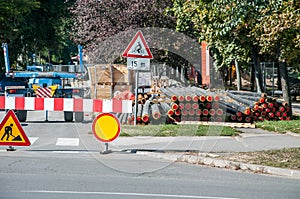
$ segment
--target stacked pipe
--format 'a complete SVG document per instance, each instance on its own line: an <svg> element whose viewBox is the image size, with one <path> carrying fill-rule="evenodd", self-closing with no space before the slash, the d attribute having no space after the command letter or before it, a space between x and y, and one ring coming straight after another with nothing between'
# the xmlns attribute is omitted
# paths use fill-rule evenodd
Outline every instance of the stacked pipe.
<svg viewBox="0 0 300 199"><path fill-rule="evenodd" d="M220 122L224 121L235 122L244 122L248 123L256 121L271 120L290 120L289 114L290 110L286 102L281 102L269 97L265 94L261 94L249 92L228 91L212 92L196 87L177 87L173 88L161 88L162 94L158 95L153 95L149 98L141 95L138 99L136 124L161 124L166 123L170 124L175 122L184 121L205 121ZM134 104L132 114L119 114L119 118L122 124L134 124L135 106Z"/></svg>
<svg viewBox="0 0 300 199"><path fill-rule="evenodd" d="M141 95L138 98L136 124L139 125L146 125L152 123L152 124L173 123L176 121L179 121L179 116L178 118L177 114L180 113L178 104L171 102L166 102L166 100L159 96L154 95L149 98ZM127 124L133 124L135 119L134 117L136 108L134 104L133 108L133 112L132 114L128 119ZM170 114L171 110L174 110L174 114ZM166 119L165 115L169 115Z"/></svg>
<svg viewBox="0 0 300 199"><path fill-rule="evenodd" d="M134 119L135 113L136 109L137 110L136 119L136 124L140 125L143 124L149 124L151 116L150 114L153 113L157 116L154 117L159 117L160 115L159 110L157 109L154 111L149 110L155 108L155 105L151 105L151 100L150 98L149 100L147 95L141 96L143 95L138 95L138 100L137 109L135 104L133 107L133 113L131 117L128 122L130 124L134 123L135 117Z"/></svg>
<svg viewBox="0 0 300 199"><path fill-rule="evenodd" d="M175 93L173 89L167 88L163 88L164 91L163 92L166 96L170 98L169 106L166 106L166 103L163 103L162 106L167 115L166 120L166 124L171 124L176 122L180 122L181 120L181 109L179 104L179 100L178 97L180 96Z"/></svg>
<svg viewBox="0 0 300 199"><path fill-rule="evenodd" d="M274 98L272 98L268 97L265 93L261 94L249 92L248 92L229 91L228 95L241 103L245 105L245 104L250 105L244 112L238 112L236 116L231 118L232 121L241 121L248 122L257 121L261 121L268 120L266 121L279 120L290 120L289 111L290 113L290 107L289 107L287 102L283 102L279 101Z"/></svg>
<svg viewBox="0 0 300 199"><path fill-rule="evenodd" d="M175 87L177 88L160 89L165 94L170 97L171 101L176 99L181 113L181 120L186 121L216 121L220 122L223 121L223 117L224 113L223 109L220 108L219 103L220 99L218 95L206 92L205 90L195 87ZM175 112L172 108L171 113Z"/></svg>
<svg viewBox="0 0 300 199"><path fill-rule="evenodd" d="M195 98L194 102L199 104L197 108L196 104L191 108L195 109L196 115L195 120L204 121L220 122L224 121L223 117L224 113L224 111L220 106L219 102L220 100L220 96L216 93L206 91L206 90L195 87L188 87L187 92L188 92L192 93L194 100ZM196 96L198 96L198 101L196 101Z"/></svg>
<svg viewBox="0 0 300 199"><path fill-rule="evenodd" d="M249 114L251 114L251 107L253 103L247 100L243 101L243 103L239 101L239 97L236 96L224 91L221 91L220 94L220 98L221 98L220 102L220 106L225 110L226 110L226 121L239 122L251 122L252 120L250 116L249 118Z"/></svg>

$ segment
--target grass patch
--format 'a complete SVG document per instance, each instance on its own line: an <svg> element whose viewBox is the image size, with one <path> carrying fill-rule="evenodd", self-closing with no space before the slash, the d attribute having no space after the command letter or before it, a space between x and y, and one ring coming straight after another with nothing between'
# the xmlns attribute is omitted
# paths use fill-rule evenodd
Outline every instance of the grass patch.
<svg viewBox="0 0 300 199"><path fill-rule="evenodd" d="M254 125L256 125L256 127L270 131L272 131L280 133L292 132L300 134L300 118L298 117L297 116L294 120L288 121L268 121L258 122Z"/></svg>
<svg viewBox="0 0 300 199"><path fill-rule="evenodd" d="M121 133L120 136L155 136L159 137L174 136L234 136L239 134L240 133L236 130L230 127L214 126L196 125L192 124L185 124L183 125L151 125L143 126L139 125L137 126L127 125L123 125L121 129Z"/></svg>
<svg viewBox="0 0 300 199"><path fill-rule="evenodd" d="M249 152L237 153L231 154L227 156L222 156L222 159L253 164L283 168L294 169L300 169L300 148L286 148L284 149L276 150L272 150L253 152Z"/></svg>

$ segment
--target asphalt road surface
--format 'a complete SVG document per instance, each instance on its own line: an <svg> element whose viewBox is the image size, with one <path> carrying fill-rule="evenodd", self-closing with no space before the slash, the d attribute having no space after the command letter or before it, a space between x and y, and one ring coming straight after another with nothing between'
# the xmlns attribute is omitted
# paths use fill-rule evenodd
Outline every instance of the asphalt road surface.
<svg viewBox="0 0 300 199"><path fill-rule="evenodd" d="M0 147L0 199L9 198L31 199L50 198L107 198L111 199L124 198L132 199L139 198L203 198L207 199L236 198L263 198L268 199L297 198L300 194L300 180L264 175L247 173L222 169L209 168L197 165L174 162L142 156L120 150L104 155L99 153L103 148L103 144L98 142L90 132L92 122L80 123L62 123L63 118L60 113L49 113L50 122L44 123L44 112L31 112L29 116L29 122L22 124L25 131L33 144L29 147L16 147L18 151L7 152L5 147Z"/></svg>

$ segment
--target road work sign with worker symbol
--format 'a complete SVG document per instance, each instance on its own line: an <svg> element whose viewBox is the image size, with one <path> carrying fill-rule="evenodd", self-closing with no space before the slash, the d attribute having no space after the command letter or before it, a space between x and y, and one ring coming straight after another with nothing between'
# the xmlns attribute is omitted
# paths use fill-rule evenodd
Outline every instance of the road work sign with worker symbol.
<svg viewBox="0 0 300 199"><path fill-rule="evenodd" d="M30 146L30 144L31 144L22 127L19 121L14 112L15 111L9 110L5 116L3 120L0 125L0 145L15 146Z"/></svg>

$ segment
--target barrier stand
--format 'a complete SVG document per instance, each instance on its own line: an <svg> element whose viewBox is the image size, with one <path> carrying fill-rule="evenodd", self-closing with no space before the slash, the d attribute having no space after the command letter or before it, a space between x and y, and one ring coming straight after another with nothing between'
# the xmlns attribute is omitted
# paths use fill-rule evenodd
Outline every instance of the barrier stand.
<svg viewBox="0 0 300 199"><path fill-rule="evenodd" d="M12 146L10 146L5 150L10 151L16 151L16 149Z"/></svg>
<svg viewBox="0 0 300 199"><path fill-rule="evenodd" d="M45 121L48 122L48 110L46 110L45 113L45 117L46 117Z"/></svg>
<svg viewBox="0 0 300 199"><path fill-rule="evenodd" d="M108 147L109 146L108 143L105 143L105 150L100 152L100 154L107 154L112 153L112 150L109 150Z"/></svg>

